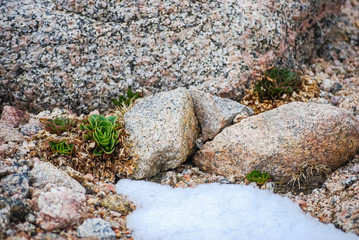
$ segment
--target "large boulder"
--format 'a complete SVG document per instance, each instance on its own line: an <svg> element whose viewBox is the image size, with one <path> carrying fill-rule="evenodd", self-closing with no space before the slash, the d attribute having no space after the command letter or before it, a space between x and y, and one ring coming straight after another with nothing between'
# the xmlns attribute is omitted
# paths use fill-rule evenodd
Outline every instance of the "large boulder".
<svg viewBox="0 0 359 240"><path fill-rule="evenodd" d="M193 153L195 149L195 143L198 136L199 130L198 122L194 113L193 104L190 92L184 88L180 88L175 90L161 93L144 99L138 103L129 111L124 115L125 123L125 128L130 137L128 139L133 145L132 151L138 156L137 165L132 177L138 179L152 176L158 173L159 171L177 167L180 164L186 161L187 157Z"/></svg>
<svg viewBox="0 0 359 240"><path fill-rule="evenodd" d="M283 105L276 109L252 116L240 122L225 129L211 141L206 143L203 148L194 155L194 163L204 171L227 176L236 175L241 177L255 169L266 171L275 178L285 180L297 173L306 165L316 169L325 167L335 169L353 157L359 149L359 119L350 112L330 105L311 103L294 102L289 104Z"/></svg>
<svg viewBox="0 0 359 240"><path fill-rule="evenodd" d="M195 86L199 89L233 99L241 96L245 84L254 79L260 70L260 66L276 64L291 67L298 66L321 46L326 33L344 0L325 1L321 0L296 0L278 1L256 0L198 1L186 0L164 1L114 1L68 0L55 1L47 0L5 0L0 6L0 32L2 44L0 48L0 105L9 104L21 106L30 111L37 111L54 107L65 107L83 113L88 113L94 109L106 109L111 105L110 99L122 93L129 88L133 90L147 90L153 93L173 89L180 86Z"/></svg>

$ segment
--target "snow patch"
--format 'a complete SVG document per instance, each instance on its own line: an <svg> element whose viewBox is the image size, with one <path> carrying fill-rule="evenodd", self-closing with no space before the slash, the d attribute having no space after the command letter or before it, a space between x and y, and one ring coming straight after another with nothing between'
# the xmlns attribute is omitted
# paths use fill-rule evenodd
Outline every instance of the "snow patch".
<svg viewBox="0 0 359 240"><path fill-rule="evenodd" d="M303 213L300 207L285 197L249 186L212 184L200 185L195 188L174 188L144 181L134 181L125 179L118 182L116 186L117 193L125 195L136 204L136 210L127 217L127 227L133 230L133 235L136 240L168 239L175 240L192 239L219 240L241 240L255 239L292 240L359 240L355 234L347 234L337 229L331 224L324 224L307 214Z"/></svg>

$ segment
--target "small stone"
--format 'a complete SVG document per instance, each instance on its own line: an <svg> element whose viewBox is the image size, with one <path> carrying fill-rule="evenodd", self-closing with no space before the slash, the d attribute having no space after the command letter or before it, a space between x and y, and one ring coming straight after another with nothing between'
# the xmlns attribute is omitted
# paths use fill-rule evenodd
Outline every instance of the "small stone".
<svg viewBox="0 0 359 240"><path fill-rule="evenodd" d="M321 89L327 92L330 92L334 94L337 92L342 89L342 85L340 83L332 81L333 80L328 79L324 79L320 86Z"/></svg>
<svg viewBox="0 0 359 240"><path fill-rule="evenodd" d="M353 168L353 172L355 173L359 173L359 164L356 164Z"/></svg>
<svg viewBox="0 0 359 240"><path fill-rule="evenodd" d="M16 169L15 166L9 165L11 166L4 164L4 161L0 161L0 178L8 175L16 173Z"/></svg>
<svg viewBox="0 0 359 240"><path fill-rule="evenodd" d="M25 220L30 223L35 223L36 222L36 218L35 215L30 213L31 214L29 214L25 216Z"/></svg>
<svg viewBox="0 0 359 240"><path fill-rule="evenodd" d="M21 223L17 225L16 224L16 229L20 231L24 231L24 232L32 234L36 233L36 229L35 225L32 224L28 222L23 222L25 223Z"/></svg>
<svg viewBox="0 0 359 240"><path fill-rule="evenodd" d="M163 176L161 180L161 184L166 185L175 186L177 183L177 177L176 173L172 171L167 171L169 172L166 172L164 176Z"/></svg>
<svg viewBox="0 0 359 240"><path fill-rule="evenodd" d="M332 193L338 192L343 190L346 187L343 184L339 183L331 182L333 183L326 183L325 186L328 191Z"/></svg>
<svg viewBox="0 0 359 240"><path fill-rule="evenodd" d="M37 200L37 203L39 211L37 214L37 224L43 229L47 231L55 231L68 228L76 225L83 221L85 215L85 211L86 199L85 195L77 192L75 192L71 189L63 187L53 188L50 191L41 193Z"/></svg>
<svg viewBox="0 0 359 240"><path fill-rule="evenodd" d="M251 182L247 185L249 186L253 186L252 187L258 188L257 183L255 182Z"/></svg>
<svg viewBox="0 0 359 240"><path fill-rule="evenodd" d="M84 174L84 178L86 181L93 182L94 180L94 176L91 174L86 174L85 176Z"/></svg>
<svg viewBox="0 0 359 240"><path fill-rule="evenodd" d="M1 178L0 183L0 193L5 194L3 195L11 197L14 199L23 199L29 196L30 187L29 186L29 179L27 175L28 174L18 173L14 173L16 174L11 174L5 177Z"/></svg>
<svg viewBox="0 0 359 240"><path fill-rule="evenodd" d="M273 192L275 187L275 184L272 182L268 182L264 184L263 185L261 188L261 189L266 190L270 192Z"/></svg>
<svg viewBox="0 0 359 240"><path fill-rule="evenodd" d="M41 130L43 129L42 125L38 124L29 124L31 123L23 125L22 125L20 129L22 135L27 136L32 136L36 134Z"/></svg>
<svg viewBox="0 0 359 240"><path fill-rule="evenodd" d="M1 117L1 120L10 125L16 127L23 124L27 123L29 121L30 117L29 113L22 111L14 107L10 106L4 106L3 109Z"/></svg>
<svg viewBox="0 0 359 240"><path fill-rule="evenodd" d="M10 206L6 204L0 204L0 239L1 239L5 237L5 231L9 228L10 220Z"/></svg>
<svg viewBox="0 0 359 240"><path fill-rule="evenodd" d="M58 234L52 233L39 233L32 238L35 240L49 240L47 239L56 240L65 240L67 239Z"/></svg>
<svg viewBox="0 0 359 240"><path fill-rule="evenodd" d="M89 219L86 219L83 224L78 227L77 232L78 237L88 237L92 236L97 237L104 240L105 239L116 239L116 235L114 231L112 230L111 225L110 223L100 218L93 218Z"/></svg>
<svg viewBox="0 0 359 240"><path fill-rule="evenodd" d="M252 109L235 101L229 99L217 97L207 93L200 91L192 90L191 93L195 113L200 125L201 129L201 140L205 142L205 141L213 139L222 129L232 124L233 120L237 114L248 117L254 114Z"/></svg>
<svg viewBox="0 0 359 240"><path fill-rule="evenodd" d="M352 185L357 181L357 177L349 177L351 178L347 178L344 183L346 188L347 187L348 187Z"/></svg>
<svg viewBox="0 0 359 240"><path fill-rule="evenodd" d="M66 173L60 170L51 164L52 163L39 161L35 163L34 168L30 171L29 175L31 180L33 184L41 189L44 188L48 183L53 184L59 187L66 187L71 189L75 192L85 194L86 190L81 184L72 178Z"/></svg>
<svg viewBox="0 0 359 240"><path fill-rule="evenodd" d="M111 211L113 211L121 213L121 215L125 216L127 215L134 210L134 204L129 201L124 197L122 195L114 194L116 195L112 195L106 198L101 201L101 205Z"/></svg>
<svg viewBox="0 0 359 240"><path fill-rule="evenodd" d="M24 141L24 137L23 135L19 133L19 131L12 126L9 125L4 123L0 123L0 143L16 142L21 143Z"/></svg>
<svg viewBox="0 0 359 240"><path fill-rule="evenodd" d="M18 150L18 144L17 144L14 142L9 142L6 144L0 144L0 158L4 158L13 156ZM0 169L0 172L4 171Z"/></svg>

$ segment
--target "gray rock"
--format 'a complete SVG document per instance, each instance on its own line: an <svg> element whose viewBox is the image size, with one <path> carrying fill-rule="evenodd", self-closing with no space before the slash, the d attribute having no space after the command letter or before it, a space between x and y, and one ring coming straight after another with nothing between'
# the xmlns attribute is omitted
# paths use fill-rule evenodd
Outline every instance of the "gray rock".
<svg viewBox="0 0 359 240"><path fill-rule="evenodd" d="M29 178L27 174L21 173L14 173L16 174L11 174L1 178L0 183L0 193L5 195L6 196L11 197L15 199L23 199L29 196L30 191L29 184Z"/></svg>
<svg viewBox="0 0 359 240"><path fill-rule="evenodd" d="M39 239L43 240L47 239L56 240L65 240L67 239L63 237L59 234L53 233L39 233L33 237L35 238L33 239Z"/></svg>
<svg viewBox="0 0 359 240"><path fill-rule="evenodd" d="M39 161L34 164L34 167L29 173L30 178L34 186L41 188L45 188L47 184L53 184L59 187L66 187L71 189L75 192L85 194L86 190L80 183L73 179L66 173L60 170L48 162L43 162Z"/></svg>
<svg viewBox="0 0 359 240"><path fill-rule="evenodd" d="M324 90L324 91L333 93L334 94L340 90L342 89L342 85L338 82L333 81L329 79L324 79L320 86L320 89Z"/></svg>
<svg viewBox="0 0 359 240"><path fill-rule="evenodd" d="M255 169L268 172L273 177L278 179L289 180L293 174L299 174L300 168L306 165L325 170L324 167L335 169L353 157L359 149L359 120L351 112L333 106L313 103L304 103L294 102L289 104L283 105L276 109L247 118L236 124L226 128L211 141L206 143L203 148L194 155L194 163L204 171L226 176L236 175L243 177L248 173Z"/></svg>
<svg viewBox="0 0 359 240"><path fill-rule="evenodd" d="M247 116L250 116L254 114L253 110L250 108L232 100L218 97L201 91L192 90L191 95L193 100L194 108L195 113L200 125L201 129L201 140L204 142L209 139L213 139L222 129L230 125L237 114L243 114Z"/></svg>
<svg viewBox="0 0 359 240"><path fill-rule="evenodd" d="M158 94L144 99L138 103L128 112L124 115L125 123L125 128L130 137L128 139L133 145L132 151L139 157L135 171L131 177L137 179L150 177L162 170L174 168L186 160L195 150L195 142L198 136L199 129L198 122L194 113L192 99L189 91L183 88Z"/></svg>
<svg viewBox="0 0 359 240"><path fill-rule="evenodd" d="M36 226L33 224L26 222L22 223L21 223L17 225L16 224L16 229L19 231L25 232L32 235L36 233Z"/></svg>
<svg viewBox="0 0 359 240"><path fill-rule="evenodd" d="M88 237L92 236L100 238L102 240L116 239L116 235L114 231L111 228L111 224L108 222L100 218L92 218L90 219L86 219L83 224L78 227L77 231L78 237Z"/></svg>
<svg viewBox="0 0 359 240"><path fill-rule="evenodd" d="M345 187L345 185L339 182L328 182L330 183L325 183L325 187L330 193L334 193L342 191Z"/></svg>
<svg viewBox="0 0 359 240"><path fill-rule="evenodd" d="M16 142L21 143L25 140L23 136L21 135L17 129L3 122L0 122L0 143Z"/></svg>
<svg viewBox="0 0 359 240"><path fill-rule="evenodd" d="M10 220L10 207L9 205L0 203L0 237L1 239L5 238L5 233L8 228L9 228Z"/></svg>
<svg viewBox="0 0 359 240"><path fill-rule="evenodd" d="M7 158L9 159L5 159L1 161L0 162L0 178L1 178L8 175L16 173L17 168L14 165L13 167L14 160ZM0 148L1 150L1 146L0 144ZM1 153L0 156L1 158Z"/></svg>
<svg viewBox="0 0 359 240"><path fill-rule="evenodd" d="M65 107L83 113L88 113L94 109L105 110L112 105L110 99L124 93L129 87L133 90L147 90L153 92L166 91L181 86L195 86L200 89L226 97L237 98L242 94L245 84L254 79L262 66L280 64L289 67L300 66L324 41L326 33L334 25L334 18L344 0L321 1L317 0L296 0L278 1L256 0L241 1L231 0L218 2L214 1L123 1L64 0L60 1L44 0L5 0L0 6L0 27L3 36L0 51L0 106L7 103L21 106L32 111L57 107Z"/></svg>
<svg viewBox="0 0 359 240"><path fill-rule="evenodd" d="M21 126L21 134L25 136L32 136L36 134L41 130L43 129L43 127L39 125L35 124L26 124Z"/></svg>
<svg viewBox="0 0 359 240"><path fill-rule="evenodd" d="M351 178L347 178L344 183L345 187L348 187L354 184L358 179L357 177L349 177Z"/></svg>
<svg viewBox="0 0 359 240"><path fill-rule="evenodd" d="M6 144L0 144L0 159L5 159L5 158L14 156L15 152L16 154L18 150L18 144L14 142L9 142ZM0 170L0 175L1 177L1 172L5 171L1 169Z"/></svg>
<svg viewBox="0 0 359 240"><path fill-rule="evenodd" d="M10 225L10 223L18 223L24 221L26 216L31 212L31 210L29 206L21 201L12 199L8 197L0 197L0 239L3 239L5 237L5 233L9 233L8 232Z"/></svg>

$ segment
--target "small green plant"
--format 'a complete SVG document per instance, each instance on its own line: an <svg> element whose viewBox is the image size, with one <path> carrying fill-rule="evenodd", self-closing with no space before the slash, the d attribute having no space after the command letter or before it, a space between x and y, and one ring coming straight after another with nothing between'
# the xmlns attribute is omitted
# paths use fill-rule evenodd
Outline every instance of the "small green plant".
<svg viewBox="0 0 359 240"><path fill-rule="evenodd" d="M48 132L53 133L59 135L60 135L64 132L66 132L70 130L75 125L73 121L71 119L62 117L58 117L54 119L47 119L45 122L45 130L50 131Z"/></svg>
<svg viewBox="0 0 359 240"><path fill-rule="evenodd" d="M284 94L291 95L295 91L299 91L302 87L302 81L301 77L297 74L287 69L279 69L274 67L270 67L264 71L263 76L260 80L256 81L253 86L253 90L258 93L259 97L261 101L266 100L271 100L280 99Z"/></svg>
<svg viewBox="0 0 359 240"><path fill-rule="evenodd" d="M268 181L270 180L270 175L266 172L261 173L259 170L254 170L250 172L252 173L247 174L246 177L250 182L255 182L260 185L262 185Z"/></svg>
<svg viewBox="0 0 359 240"><path fill-rule="evenodd" d="M118 142L119 137L119 133L118 129L121 127L119 123L118 125L116 122L117 117L113 116L106 117L102 115L93 114L89 118L83 122L85 123L81 125L81 130L87 130L87 134L85 136L86 139L95 141L97 146L94 150L93 154L96 156L100 156L106 154L111 154L115 150L115 146Z"/></svg>
<svg viewBox="0 0 359 240"><path fill-rule="evenodd" d="M122 95L117 99L111 99L112 103L116 106L121 107L127 107L131 105L134 101L140 97L140 94L136 92L137 93L135 93L130 90L127 91L127 97L126 95Z"/></svg>
<svg viewBox="0 0 359 240"><path fill-rule="evenodd" d="M75 144L67 144L64 139L63 141L58 142L54 142L50 141L50 147L52 151L59 154L70 155L72 154L73 150L73 145Z"/></svg>

